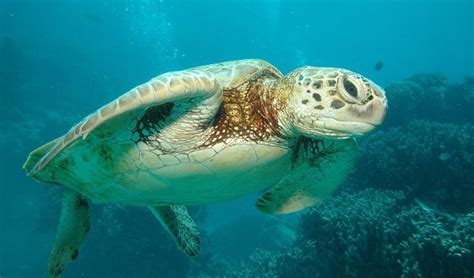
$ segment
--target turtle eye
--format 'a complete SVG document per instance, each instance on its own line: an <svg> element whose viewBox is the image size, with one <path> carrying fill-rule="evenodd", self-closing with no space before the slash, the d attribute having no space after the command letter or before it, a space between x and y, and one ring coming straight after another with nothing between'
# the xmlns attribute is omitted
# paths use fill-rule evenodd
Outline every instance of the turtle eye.
<svg viewBox="0 0 474 278"><path fill-rule="evenodd" d="M358 94L357 88L356 87L353 83L346 79L343 82L345 92L354 98L357 98Z"/></svg>

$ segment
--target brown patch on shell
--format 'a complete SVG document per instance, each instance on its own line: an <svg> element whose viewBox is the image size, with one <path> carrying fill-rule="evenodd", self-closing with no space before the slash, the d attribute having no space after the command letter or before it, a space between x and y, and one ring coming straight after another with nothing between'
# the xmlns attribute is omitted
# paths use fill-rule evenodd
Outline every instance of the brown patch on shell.
<svg viewBox="0 0 474 278"><path fill-rule="evenodd" d="M216 115L216 120L213 125L211 135L202 146L207 146L222 142L229 138L241 138L250 141L262 141L272 136L277 136L280 134L278 130L278 113L271 101L271 99L263 97L267 90L273 89L264 87L263 81L266 79L274 79L279 78L272 71L264 70L257 74L246 82L235 88L229 88L224 90L223 95L223 103L219 115Z"/></svg>

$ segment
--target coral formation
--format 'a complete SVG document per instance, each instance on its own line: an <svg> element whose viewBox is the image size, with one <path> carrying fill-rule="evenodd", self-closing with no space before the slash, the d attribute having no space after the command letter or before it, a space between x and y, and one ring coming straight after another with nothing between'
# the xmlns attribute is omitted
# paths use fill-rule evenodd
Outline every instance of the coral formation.
<svg viewBox="0 0 474 278"><path fill-rule="evenodd" d="M269 277L293 277L296 272L298 277L466 277L474 271L474 213L451 216L429 208L420 202L408 203L404 194L399 191L367 189L360 191L344 192L302 215L298 241L288 251L278 253L259 250L255 252L245 266L231 272L229 276L252 277L264 273Z"/></svg>
<svg viewBox="0 0 474 278"><path fill-rule="evenodd" d="M474 105L474 77L470 76L466 77L463 83L448 83L446 78L439 74L417 74L403 81L393 83L385 88L389 104L389 111L385 122L384 127L403 125L415 119L431 120L443 122L453 122L458 123L469 122L474 123L474 113L472 113Z"/></svg>
<svg viewBox="0 0 474 278"><path fill-rule="evenodd" d="M474 205L474 126L468 123L463 125L422 121L414 121L405 126L396 127L383 131L379 131L365 139L361 144L360 153L360 159L355 173L351 178L352 184L359 187L364 186L373 186L405 191L409 194L430 203L430 205L453 211L473 211Z"/></svg>

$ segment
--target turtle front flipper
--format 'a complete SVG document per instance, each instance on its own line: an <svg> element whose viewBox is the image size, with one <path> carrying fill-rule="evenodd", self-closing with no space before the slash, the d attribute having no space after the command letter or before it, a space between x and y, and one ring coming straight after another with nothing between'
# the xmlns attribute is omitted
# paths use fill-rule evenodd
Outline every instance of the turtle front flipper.
<svg viewBox="0 0 474 278"><path fill-rule="evenodd" d="M96 111L71 128L68 133L61 137L51 149L33 167L29 169L28 174L33 176L42 169L63 150L72 143L81 138L84 139L91 133L99 133L100 127L114 119L126 115L130 118L134 118L139 116L146 110L151 107L182 100L189 99L199 99L202 106L200 112L201 118L206 118L211 119L218 112L222 98L222 89L219 82L213 73L203 70L186 70L162 74L146 83L138 86L106 105Z"/></svg>
<svg viewBox="0 0 474 278"><path fill-rule="evenodd" d="M200 250L200 237L195 223L187 211L186 207L173 205L174 206L162 206L148 207L154 215L164 227L173 237L179 248L188 256L197 256Z"/></svg>
<svg viewBox="0 0 474 278"><path fill-rule="evenodd" d="M351 139L328 141L322 141L304 137L300 137L296 143L293 155L292 168L290 173L277 184L264 193L256 202L256 206L261 212L272 214L285 214L296 212L319 203L333 193L342 182L353 167L355 161L357 146L355 140Z"/></svg>
<svg viewBox="0 0 474 278"><path fill-rule="evenodd" d="M62 208L59 223L57 229L56 238L52 249L49 256L48 265L48 271L49 277L60 277L63 272L64 272L66 265L70 263L76 259L79 253L80 247L86 235L90 229L90 211L88 202L83 196L76 192L69 189L65 188L63 193Z"/></svg>

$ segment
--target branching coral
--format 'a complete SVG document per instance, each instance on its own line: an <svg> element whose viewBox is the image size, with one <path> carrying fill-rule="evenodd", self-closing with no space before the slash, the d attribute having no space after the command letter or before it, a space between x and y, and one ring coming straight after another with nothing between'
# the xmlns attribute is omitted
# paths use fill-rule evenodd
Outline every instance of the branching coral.
<svg viewBox="0 0 474 278"><path fill-rule="evenodd" d="M352 184L359 186L374 186L406 191L410 194L438 207L452 211L466 211L474 208L474 127L470 124L460 125L421 121L415 121L404 127L393 128L375 133L361 142L360 159L355 175L351 176Z"/></svg>
<svg viewBox="0 0 474 278"><path fill-rule="evenodd" d="M445 106L451 108L450 110L445 112L446 116L453 122L462 122L467 121L473 123L474 121L474 76L467 76L463 83L457 84L453 84L449 85L445 94Z"/></svg>
<svg viewBox="0 0 474 278"><path fill-rule="evenodd" d="M410 210L404 211L397 215L397 224L404 223L406 228L412 235L400 242L397 252L400 257L397 259L401 266L403 277L468 277L474 273L474 230L474 215L472 213L454 218L447 215L441 215L430 209L425 206L416 206Z"/></svg>
<svg viewBox="0 0 474 278"><path fill-rule="evenodd" d="M403 125L415 119L432 120L443 122L474 122L474 113L471 112L474 108L474 77L467 77L463 83L455 84L448 83L445 77L441 75L431 74L417 74L403 81L393 83L385 88L387 95L389 106L389 111L384 126L387 127Z"/></svg>
<svg viewBox="0 0 474 278"><path fill-rule="evenodd" d="M408 203L403 193L395 191L367 189L357 192L344 192L302 215L299 239L295 245L286 252L276 253L259 251L246 265L240 267L238 273L242 277L252 277L261 273L266 273L273 277L349 277L469 277L474 271L474 214L460 214L453 217L437 212L421 203Z"/></svg>
<svg viewBox="0 0 474 278"><path fill-rule="evenodd" d="M381 274L389 274L383 265L394 261L391 254L384 254L383 246L386 238L392 236L385 228L384 224L390 220L404 196L401 192L387 191L381 192L369 189L352 194L343 193L337 197L331 199L305 214L302 218L300 230L300 246L309 246L303 242L312 242L313 246L304 249L303 253L312 254L309 261L300 266L312 273L318 273L324 277L341 277L346 276L363 277L370 273L374 275Z"/></svg>

